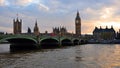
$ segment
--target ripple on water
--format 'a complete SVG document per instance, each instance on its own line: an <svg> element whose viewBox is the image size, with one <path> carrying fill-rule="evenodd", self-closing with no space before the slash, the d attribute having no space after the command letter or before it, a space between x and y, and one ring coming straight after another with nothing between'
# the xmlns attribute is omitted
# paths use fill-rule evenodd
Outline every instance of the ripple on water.
<svg viewBox="0 0 120 68"><path fill-rule="evenodd" d="M78 46L61 48L55 49L51 49L35 50L31 51L19 52L3 54L0 53L0 66L4 68L120 68L120 45L115 44L113 45L105 44L107 45L99 44L86 44L88 45L84 45Z"/></svg>

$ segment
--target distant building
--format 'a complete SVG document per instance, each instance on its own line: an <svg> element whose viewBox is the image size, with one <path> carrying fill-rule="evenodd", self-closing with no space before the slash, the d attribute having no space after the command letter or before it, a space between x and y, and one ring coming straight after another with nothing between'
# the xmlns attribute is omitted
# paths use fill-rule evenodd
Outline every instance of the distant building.
<svg viewBox="0 0 120 68"><path fill-rule="evenodd" d="M55 34L59 34L60 32L60 31L59 27L55 27L54 29L53 27L53 33Z"/></svg>
<svg viewBox="0 0 120 68"><path fill-rule="evenodd" d="M120 28L116 35L116 39L120 39Z"/></svg>
<svg viewBox="0 0 120 68"><path fill-rule="evenodd" d="M27 33L30 34L32 33L30 28L28 26L28 30Z"/></svg>
<svg viewBox="0 0 120 68"><path fill-rule="evenodd" d="M22 20L20 18L20 21L17 17L16 21L14 18L13 21L13 33L16 34L21 34L22 30Z"/></svg>
<svg viewBox="0 0 120 68"><path fill-rule="evenodd" d="M77 36L81 36L81 19L79 15L79 13L78 11L75 19L75 32Z"/></svg>
<svg viewBox="0 0 120 68"><path fill-rule="evenodd" d="M94 39L101 40L111 40L115 39L116 35L115 31L111 25L111 28L108 28L107 25L105 29L104 29L100 27L100 28L95 27L94 31L93 32Z"/></svg>
<svg viewBox="0 0 120 68"><path fill-rule="evenodd" d="M0 32L0 35L4 35L4 32Z"/></svg>
<svg viewBox="0 0 120 68"><path fill-rule="evenodd" d="M40 33L39 30L37 23L37 20L34 27L34 33L37 37Z"/></svg>
<svg viewBox="0 0 120 68"><path fill-rule="evenodd" d="M60 31L61 35L66 35L68 33L66 27L62 27L61 29L60 27Z"/></svg>
<svg viewBox="0 0 120 68"><path fill-rule="evenodd" d="M62 36L67 34L68 33L66 28L64 27L60 28L62 27L58 28L60 27L57 27L53 28L53 33L57 35L62 35Z"/></svg>

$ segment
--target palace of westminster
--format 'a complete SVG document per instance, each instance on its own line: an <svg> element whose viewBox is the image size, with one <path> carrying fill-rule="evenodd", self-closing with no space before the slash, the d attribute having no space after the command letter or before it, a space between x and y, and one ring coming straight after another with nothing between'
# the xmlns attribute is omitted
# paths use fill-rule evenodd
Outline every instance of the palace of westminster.
<svg viewBox="0 0 120 68"><path fill-rule="evenodd" d="M81 20L79 12L77 11L76 17L75 20L75 34L67 32L67 31L66 27L55 27L53 28L53 32L52 33L48 33L46 30L45 33L40 33L39 28L37 24L37 20L35 23L35 27L34 25L33 33L29 27L28 28L27 33L22 33L22 19L18 19L18 17L15 19L13 19L13 34L33 34L37 36L40 35L52 35L53 36L58 35L62 36L67 35L79 37L84 37L85 39L89 39L102 40L100 39L105 40L109 40L120 39L120 29L119 32L115 32L114 28L113 27L112 25L111 28L108 28L106 25L106 28L99 27L101 28L95 27L95 29L93 31L93 35L86 35L88 34L84 35L81 35Z"/></svg>
<svg viewBox="0 0 120 68"><path fill-rule="evenodd" d="M13 34L22 34L22 20L20 19L19 21L18 16L17 18L13 20ZM80 37L81 33L81 19L79 15L79 12L77 12L77 15L75 19L75 28L76 34L74 35L79 35ZM63 35L68 35L69 34L70 35L72 33L68 33L66 27L54 27L53 30L53 34L55 35L59 35L60 33L63 37ZM35 25L32 33L31 29L28 27L27 35L28 34L32 34L39 35L43 33L40 33L39 28L37 24L37 20L35 23ZM47 31L44 32L47 34Z"/></svg>

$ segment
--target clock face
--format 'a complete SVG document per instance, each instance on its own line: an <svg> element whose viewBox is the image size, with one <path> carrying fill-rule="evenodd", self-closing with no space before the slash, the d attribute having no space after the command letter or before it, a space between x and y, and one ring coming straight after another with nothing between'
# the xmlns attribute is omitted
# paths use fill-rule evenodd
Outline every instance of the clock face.
<svg viewBox="0 0 120 68"><path fill-rule="evenodd" d="M78 19L77 21L76 19L76 23L79 23Z"/></svg>

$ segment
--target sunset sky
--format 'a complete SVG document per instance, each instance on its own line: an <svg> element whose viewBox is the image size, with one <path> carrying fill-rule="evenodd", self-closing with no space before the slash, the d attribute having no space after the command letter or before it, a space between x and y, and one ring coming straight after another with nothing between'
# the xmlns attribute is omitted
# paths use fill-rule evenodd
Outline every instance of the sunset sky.
<svg viewBox="0 0 120 68"><path fill-rule="evenodd" d="M48 32L52 32L52 28L56 26L57 27L61 26L65 26L67 28L68 32L75 32L75 19L77 11L77 10L79 11L82 22L82 34L92 34L93 31L96 25L98 27L102 26L102 28L105 28L107 25L110 29L112 25L117 32L119 28L120 30L120 0L0 0L0 31L12 33L10 32L13 32L13 19L17 17L17 13L18 15L18 17L23 20L22 27L23 32L27 32L27 28L30 27L32 31L36 20L38 21L38 24L40 32L44 33L47 29Z"/></svg>

